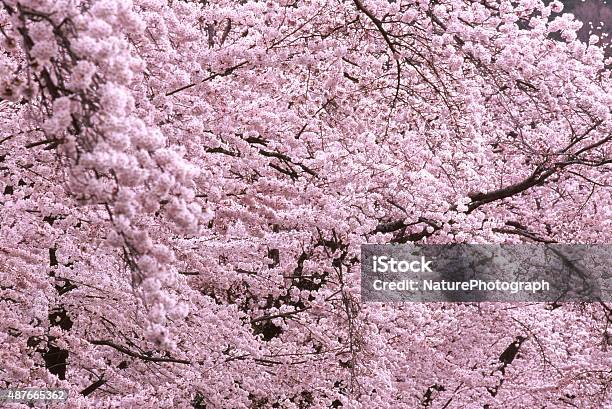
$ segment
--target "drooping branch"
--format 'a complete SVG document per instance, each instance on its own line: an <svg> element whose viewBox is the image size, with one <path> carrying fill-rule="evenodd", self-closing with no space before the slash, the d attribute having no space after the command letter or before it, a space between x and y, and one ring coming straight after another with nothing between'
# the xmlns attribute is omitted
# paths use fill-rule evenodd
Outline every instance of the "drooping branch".
<svg viewBox="0 0 612 409"><path fill-rule="evenodd" d="M392 54L392 58L395 62L397 74L397 80L393 105L394 107L399 97L399 92L401 84L401 67L399 61L399 54L394 44L391 40L389 34L385 29L381 20L376 17L371 11L364 6L361 0L353 0L356 7L360 11L366 15L370 19L382 36L384 40L389 48Z"/></svg>

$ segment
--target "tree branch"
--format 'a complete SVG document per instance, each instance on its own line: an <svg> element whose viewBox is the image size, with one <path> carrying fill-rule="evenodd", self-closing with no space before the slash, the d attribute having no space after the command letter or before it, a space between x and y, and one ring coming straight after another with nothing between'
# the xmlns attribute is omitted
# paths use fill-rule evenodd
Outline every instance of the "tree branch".
<svg viewBox="0 0 612 409"><path fill-rule="evenodd" d="M120 352L132 357L140 359L146 361L162 363L174 363L181 364L190 365L193 363L188 360L178 359L167 357L155 357L141 354L130 350L120 345L116 344L111 341L107 340L88 340L92 345L108 346Z"/></svg>

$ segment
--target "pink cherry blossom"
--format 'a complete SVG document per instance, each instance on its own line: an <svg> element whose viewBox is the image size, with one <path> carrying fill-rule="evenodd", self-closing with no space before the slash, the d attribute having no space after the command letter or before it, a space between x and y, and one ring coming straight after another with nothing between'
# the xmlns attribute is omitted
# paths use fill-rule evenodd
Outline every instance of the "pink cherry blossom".
<svg viewBox="0 0 612 409"><path fill-rule="evenodd" d="M360 245L367 243L608 243L611 237L612 87L604 28L593 29L585 39L576 34L589 28L558 1L378 0L322 1L0 0L0 388L64 388L70 392L66 407L83 408L443 408L608 408L612 401L612 304L370 303L360 300Z"/></svg>

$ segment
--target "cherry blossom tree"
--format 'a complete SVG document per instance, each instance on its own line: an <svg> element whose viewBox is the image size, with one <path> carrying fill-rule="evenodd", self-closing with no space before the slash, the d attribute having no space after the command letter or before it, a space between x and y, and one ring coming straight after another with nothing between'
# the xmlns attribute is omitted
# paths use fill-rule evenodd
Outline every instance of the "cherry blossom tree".
<svg viewBox="0 0 612 409"><path fill-rule="evenodd" d="M565 5L564 10L575 15L577 19L583 22L583 26L578 30L577 35L579 39L585 42L592 41L597 43L603 47L606 57L612 56L612 48L610 45L610 35L612 32L612 8L607 0L591 0L577 2L573 1L563 2ZM594 35L598 37L590 38Z"/></svg>
<svg viewBox="0 0 612 409"><path fill-rule="evenodd" d="M68 388L70 408L455 408L608 407L612 401L612 304L386 304L362 302L358 291L361 243L607 243L612 225L612 131L610 65L597 41L581 42L576 33L583 26L556 1L546 4L538 0L346 0L210 1L148 0L6 0L0 1L0 318L0 387Z"/></svg>

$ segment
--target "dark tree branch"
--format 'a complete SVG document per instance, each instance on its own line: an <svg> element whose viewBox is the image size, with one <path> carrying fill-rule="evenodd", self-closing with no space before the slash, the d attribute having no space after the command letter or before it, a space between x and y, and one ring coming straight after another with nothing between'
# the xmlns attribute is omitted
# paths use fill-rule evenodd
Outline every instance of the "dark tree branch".
<svg viewBox="0 0 612 409"><path fill-rule="evenodd" d="M94 345L108 346L120 352L132 357L140 359L145 361L163 363L174 363L181 364L190 365L193 363L188 360L178 359L167 357L155 357L141 354L130 350L120 345L116 344L111 341L107 340L90 340L89 342Z"/></svg>
<svg viewBox="0 0 612 409"><path fill-rule="evenodd" d="M82 390L80 394L86 397L105 384L106 384L107 380L100 378L100 379L90 385Z"/></svg>
<svg viewBox="0 0 612 409"><path fill-rule="evenodd" d="M247 64L249 61L244 61L240 63L226 69L220 73L214 73L196 83L192 83L178 88L174 90L170 91L165 94L166 96L170 96L182 91L189 89L197 85L211 80L215 78L220 77L227 76L231 74L237 69Z"/></svg>

